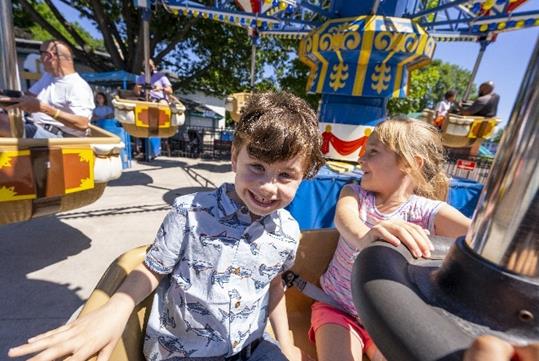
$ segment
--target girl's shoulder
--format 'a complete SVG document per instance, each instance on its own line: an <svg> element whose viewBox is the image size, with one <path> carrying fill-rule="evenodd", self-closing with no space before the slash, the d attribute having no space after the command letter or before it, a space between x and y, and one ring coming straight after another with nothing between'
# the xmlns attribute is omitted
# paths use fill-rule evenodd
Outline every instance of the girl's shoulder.
<svg viewBox="0 0 539 361"><path fill-rule="evenodd" d="M344 186L346 187L353 192L354 195L358 201L358 203L362 206L372 207L374 205L375 201L375 194L362 188L360 184L356 183L351 183Z"/></svg>
<svg viewBox="0 0 539 361"><path fill-rule="evenodd" d="M363 189L359 183L350 183L344 186L352 190L355 194L361 198L365 198L370 195L373 195L373 193Z"/></svg>
<svg viewBox="0 0 539 361"><path fill-rule="evenodd" d="M436 200L421 196L417 195L413 195L409 200L409 203L413 204L414 206L418 206L422 208L429 209L434 209L439 207L446 202L440 200Z"/></svg>

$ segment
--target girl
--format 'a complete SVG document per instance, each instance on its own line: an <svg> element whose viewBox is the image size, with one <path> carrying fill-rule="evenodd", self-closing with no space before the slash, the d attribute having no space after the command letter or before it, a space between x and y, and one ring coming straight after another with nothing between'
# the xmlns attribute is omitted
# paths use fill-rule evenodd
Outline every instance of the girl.
<svg viewBox="0 0 539 361"><path fill-rule="evenodd" d="M95 121L114 118L114 112L113 108L108 105L108 101L106 95L102 92L97 92L95 98L96 107L93 112L92 121Z"/></svg>
<svg viewBox="0 0 539 361"><path fill-rule="evenodd" d="M408 120L387 120L379 124L368 139L365 155L358 160L364 172L360 185L349 185L344 187L337 203L335 225L341 236L336 250L327 270L320 280L322 289L343 307L337 309L320 302L315 302L312 307L311 326L309 337L315 342L319 361L334 360L361 360L363 352L373 361L384 359L361 324L352 300L351 287L351 273L354 260L362 249L379 238L395 245L402 243L408 248L414 257L429 257L433 247L427 235L433 234L455 238L465 234L470 220L441 199L445 199L448 188L448 180L444 173L443 145L437 130L425 122Z"/></svg>

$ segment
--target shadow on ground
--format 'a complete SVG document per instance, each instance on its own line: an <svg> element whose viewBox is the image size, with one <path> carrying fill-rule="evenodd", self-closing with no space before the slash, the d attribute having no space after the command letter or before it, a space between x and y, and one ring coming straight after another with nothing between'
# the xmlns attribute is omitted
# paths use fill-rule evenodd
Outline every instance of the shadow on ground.
<svg viewBox="0 0 539 361"><path fill-rule="evenodd" d="M163 199L167 204L172 205L175 199L180 196L190 194L197 192L202 192L207 191L214 190L214 187L186 187L182 188L179 188L172 190L168 192L163 195Z"/></svg>
<svg viewBox="0 0 539 361"><path fill-rule="evenodd" d="M129 171L127 172L123 172L120 178L114 180L107 183L107 186L124 186L143 185L147 185L153 183L153 178L144 172L147 171Z"/></svg>
<svg viewBox="0 0 539 361"><path fill-rule="evenodd" d="M1 290L0 297L0 360L5 360L8 348L20 343L32 336L63 324L67 321L66 315L75 310L82 304L82 300L76 293L77 289L73 289L69 284L61 284L29 278L29 274L59 262L90 248L91 240L79 231L63 223L53 216L48 216L21 223L0 226L0 272L1 276L0 283Z"/></svg>

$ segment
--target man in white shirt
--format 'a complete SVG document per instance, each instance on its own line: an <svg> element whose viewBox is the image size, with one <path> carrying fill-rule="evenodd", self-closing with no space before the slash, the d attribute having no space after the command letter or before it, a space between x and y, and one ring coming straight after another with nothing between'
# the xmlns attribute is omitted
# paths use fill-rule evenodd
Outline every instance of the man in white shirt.
<svg viewBox="0 0 539 361"><path fill-rule="evenodd" d="M45 75L29 89L30 94L17 98L10 98L15 104L5 108L6 110L17 108L32 114L25 124L26 138L46 138L83 137L87 135L89 121L94 107L92 88L75 72L72 53L68 45L58 40L50 40L43 43L40 48L41 60L45 70ZM2 129L2 123L8 123L5 114L0 114L0 136L6 136Z"/></svg>

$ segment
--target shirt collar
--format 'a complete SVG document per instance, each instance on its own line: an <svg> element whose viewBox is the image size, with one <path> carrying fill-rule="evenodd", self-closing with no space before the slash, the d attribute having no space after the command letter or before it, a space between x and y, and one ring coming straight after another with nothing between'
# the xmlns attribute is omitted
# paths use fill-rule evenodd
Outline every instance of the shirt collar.
<svg viewBox="0 0 539 361"><path fill-rule="evenodd" d="M225 183L217 189L217 217L222 220L237 217L238 223L248 225L254 222L247 207L230 198L229 194L234 191L234 184L229 183ZM266 228L275 229L276 223L279 218L278 211L276 211L257 220Z"/></svg>

